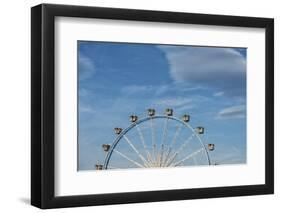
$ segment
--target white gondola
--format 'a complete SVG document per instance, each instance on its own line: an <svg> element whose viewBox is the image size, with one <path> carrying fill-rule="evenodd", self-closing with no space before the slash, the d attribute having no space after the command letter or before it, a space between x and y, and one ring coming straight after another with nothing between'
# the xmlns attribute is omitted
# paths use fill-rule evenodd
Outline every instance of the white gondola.
<svg viewBox="0 0 281 213"><path fill-rule="evenodd" d="M138 120L138 116L134 115L131 115L130 117L130 121L133 123L137 121Z"/></svg>
<svg viewBox="0 0 281 213"><path fill-rule="evenodd" d="M173 116L173 109L168 108L168 109L165 110L165 114L168 116Z"/></svg>
<svg viewBox="0 0 281 213"><path fill-rule="evenodd" d="M155 109L148 109L148 115L150 116L154 116L155 114Z"/></svg>
<svg viewBox="0 0 281 213"><path fill-rule="evenodd" d="M102 147L105 152L108 152L110 148L110 145L108 144L103 144Z"/></svg>
<svg viewBox="0 0 281 213"><path fill-rule="evenodd" d="M213 144L208 144L208 149L209 151L213 151L215 149L215 145Z"/></svg>
<svg viewBox="0 0 281 213"><path fill-rule="evenodd" d="M115 127L117 128L114 128L115 133L118 135L122 132L122 128Z"/></svg>
<svg viewBox="0 0 281 213"><path fill-rule="evenodd" d="M197 126L196 131L198 134L203 134L204 132L204 128L202 127L198 127Z"/></svg>
<svg viewBox="0 0 281 213"><path fill-rule="evenodd" d="M190 116L185 114L184 116L183 114L182 120L185 122L189 122L190 120Z"/></svg>

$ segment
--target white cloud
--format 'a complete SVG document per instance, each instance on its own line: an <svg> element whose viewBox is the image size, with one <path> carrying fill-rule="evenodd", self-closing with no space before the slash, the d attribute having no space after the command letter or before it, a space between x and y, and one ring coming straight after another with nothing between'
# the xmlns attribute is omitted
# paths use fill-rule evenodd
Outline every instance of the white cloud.
<svg viewBox="0 0 281 213"><path fill-rule="evenodd" d="M79 67L79 78L80 80L84 80L89 78L93 75L95 71L95 67L94 63L91 58L87 57L81 53L79 53L78 65Z"/></svg>
<svg viewBox="0 0 281 213"><path fill-rule="evenodd" d="M220 111L217 115L217 118L220 119L227 119L244 118L246 115L246 106L244 105L237 105L239 106L234 106L225 108Z"/></svg>
<svg viewBox="0 0 281 213"><path fill-rule="evenodd" d="M156 104L162 106L171 106L178 107L188 104L192 103L191 102L191 100L186 98L163 98L165 99L160 99L155 101Z"/></svg>
<svg viewBox="0 0 281 213"><path fill-rule="evenodd" d="M121 89L121 93L125 95L132 95L140 93L144 93L151 92L153 88L152 86L140 85L128 85L130 86L126 86Z"/></svg>
<svg viewBox="0 0 281 213"><path fill-rule="evenodd" d="M83 88L79 88L79 97L86 97L90 95L88 90Z"/></svg>
<svg viewBox="0 0 281 213"><path fill-rule="evenodd" d="M92 113L90 114L95 113L95 111L92 106L89 106L79 103L79 113Z"/></svg>
<svg viewBox="0 0 281 213"><path fill-rule="evenodd" d="M222 91L220 92L214 93L213 96L216 97L220 97L224 95L224 92Z"/></svg>
<svg viewBox="0 0 281 213"><path fill-rule="evenodd" d="M159 87L155 89L155 94L158 95L162 95L168 92L169 90L170 92L171 86L169 85L163 85L159 86Z"/></svg>
<svg viewBox="0 0 281 213"><path fill-rule="evenodd" d="M161 45L157 46L166 54L166 57L170 66L170 75L173 80L177 82L190 82L202 85L212 86L212 87L226 90L228 93L232 93L236 92L235 89L242 89L238 87L245 87L246 67L246 61L241 53L231 48L199 47L185 46L187 47L176 47L165 45Z"/></svg>
<svg viewBox="0 0 281 213"><path fill-rule="evenodd" d="M128 96L134 95L145 94L152 96L154 95L157 96L161 96L173 93L177 93L179 92L183 93L206 89L204 87L198 86L188 86L184 84L176 83L175 84L171 84L153 85L130 85L122 87L121 92L123 95Z"/></svg>

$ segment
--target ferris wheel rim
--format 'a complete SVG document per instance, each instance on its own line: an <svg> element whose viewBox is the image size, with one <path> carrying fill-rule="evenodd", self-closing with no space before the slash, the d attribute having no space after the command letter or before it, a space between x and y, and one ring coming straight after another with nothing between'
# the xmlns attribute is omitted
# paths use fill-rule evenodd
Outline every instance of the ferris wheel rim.
<svg viewBox="0 0 281 213"><path fill-rule="evenodd" d="M130 125L119 134L110 147L110 148L106 156L103 166L104 169L107 169L109 161L113 152L113 151L117 145L124 136L126 134L132 129L137 126L137 125L149 120L154 119L159 119L164 118L174 120L180 123L189 128L192 132L197 138L203 148L209 166L211 163L208 150L207 149L201 138L200 138L198 134L192 126L178 118L174 116L162 115L154 115L152 116L147 116L140 119Z"/></svg>

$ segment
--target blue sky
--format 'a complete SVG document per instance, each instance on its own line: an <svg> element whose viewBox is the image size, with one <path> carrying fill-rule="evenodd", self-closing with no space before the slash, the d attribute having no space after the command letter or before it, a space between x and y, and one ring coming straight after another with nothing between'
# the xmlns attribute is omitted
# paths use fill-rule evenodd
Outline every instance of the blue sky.
<svg viewBox="0 0 281 213"><path fill-rule="evenodd" d="M186 113L192 115L190 124L194 127L199 126L204 126L206 131L202 138L205 143L215 143L215 151L210 154L213 163L225 164L246 162L246 48L232 48L166 45L99 42L78 41L78 71L79 83L78 87L79 95L79 129L78 145L79 149L79 170L92 170L97 162L102 164L106 154L102 150L101 145L105 143L111 144L116 137L112 129L117 126L124 128L130 125L128 118L132 113L144 118L147 108L155 108L158 114L162 114L166 108L174 108L175 116L179 117ZM130 155L129 150L120 145L120 149ZM171 123L169 132L174 132L173 127ZM144 133L146 127L142 126Z"/></svg>

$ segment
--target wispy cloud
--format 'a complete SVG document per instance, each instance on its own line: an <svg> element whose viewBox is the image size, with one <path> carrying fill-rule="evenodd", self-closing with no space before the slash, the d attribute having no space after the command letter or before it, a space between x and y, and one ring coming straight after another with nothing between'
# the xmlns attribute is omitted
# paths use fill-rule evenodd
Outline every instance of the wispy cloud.
<svg viewBox="0 0 281 213"><path fill-rule="evenodd" d="M221 119L227 119L244 118L246 115L246 106L244 105L237 105L239 106L234 106L225 108L220 111L218 112L220 113L218 113L216 118Z"/></svg>
<svg viewBox="0 0 281 213"><path fill-rule="evenodd" d="M215 97L220 97L224 95L224 92L222 90L221 92L217 92L212 95Z"/></svg>
<svg viewBox="0 0 281 213"><path fill-rule="evenodd" d="M175 98L169 98L159 99L155 101L156 105L165 106L170 107L168 106L181 107L183 106L191 103L192 101L193 100L186 98L182 98L179 97Z"/></svg>
<svg viewBox="0 0 281 213"><path fill-rule="evenodd" d="M129 95L133 95L141 93L146 94L144 93L150 92L154 89L153 88L152 86L142 85L130 85L122 87L121 92L123 94L129 96Z"/></svg>
<svg viewBox="0 0 281 213"><path fill-rule="evenodd" d="M88 105L87 105L81 101L79 103L79 113L87 113L88 115L88 113L92 114L96 112L92 106Z"/></svg>
<svg viewBox="0 0 281 213"><path fill-rule="evenodd" d="M158 97L169 95L181 93L186 95L186 93L189 93L201 90L204 90L205 88L201 86L189 86L185 84L177 83L173 83L175 84L170 84L150 85L127 85L121 88L121 93L126 96L137 95L144 94L152 96L160 96Z"/></svg>
<svg viewBox="0 0 281 213"><path fill-rule="evenodd" d="M220 48L198 47L176 47L164 45L157 46L165 53L170 66L170 76L177 82L190 82L208 86L215 88L224 90L228 95L232 95L235 93L241 93L241 89L245 89L246 71L246 60L240 52L230 48Z"/></svg>
<svg viewBox="0 0 281 213"><path fill-rule="evenodd" d="M89 92L90 93L87 89L83 88L79 88L79 97L85 97L89 96Z"/></svg>
<svg viewBox="0 0 281 213"><path fill-rule="evenodd" d="M156 108L162 108L160 109L168 108L172 108L174 109L176 113L183 113L192 109L195 107L195 104L192 98L180 97L175 98L169 97L171 98L166 98L156 99L150 104L156 106Z"/></svg>
<svg viewBox="0 0 281 213"><path fill-rule="evenodd" d="M89 78L94 74L95 70L95 68L94 63L92 59L80 53L79 56L78 60L79 72L79 80L84 80Z"/></svg>

